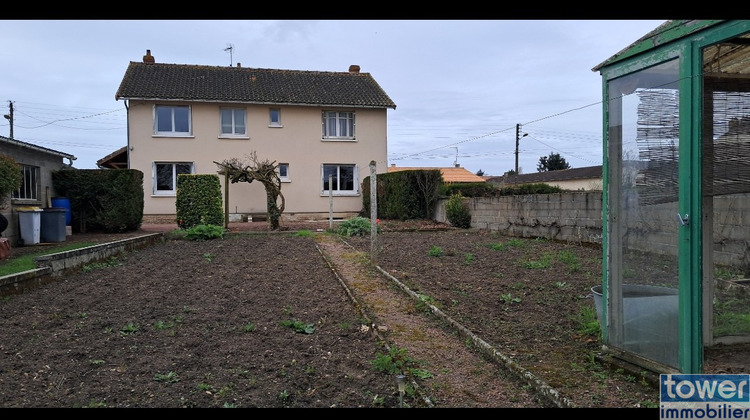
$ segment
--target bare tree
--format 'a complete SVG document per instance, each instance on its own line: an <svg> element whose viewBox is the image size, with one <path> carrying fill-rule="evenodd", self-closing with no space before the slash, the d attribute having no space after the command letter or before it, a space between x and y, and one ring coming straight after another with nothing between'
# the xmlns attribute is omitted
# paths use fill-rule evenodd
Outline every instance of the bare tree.
<svg viewBox="0 0 750 420"><path fill-rule="evenodd" d="M267 159L259 160L254 150L244 161L237 158L228 159L221 162L215 162L219 167L221 174L227 175L231 183L246 182L250 183L257 181L263 184L265 188L267 200L267 213L270 230L278 230L280 226L280 219L285 207L285 199L281 191L281 181L277 171L278 165L273 161Z"/></svg>

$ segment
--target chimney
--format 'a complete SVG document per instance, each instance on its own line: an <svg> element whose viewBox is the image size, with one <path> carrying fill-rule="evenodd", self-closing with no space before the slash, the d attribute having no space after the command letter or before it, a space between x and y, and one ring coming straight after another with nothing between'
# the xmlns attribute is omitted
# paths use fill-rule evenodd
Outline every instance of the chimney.
<svg viewBox="0 0 750 420"><path fill-rule="evenodd" d="M358 65L350 65L349 70L350 73L359 73L360 71L360 66Z"/></svg>
<svg viewBox="0 0 750 420"><path fill-rule="evenodd" d="M238 62L236 65L237 68L241 68L241 63Z"/></svg>
<svg viewBox="0 0 750 420"><path fill-rule="evenodd" d="M155 59L154 58L151 54L151 51L147 49L146 51L146 55L143 56L143 62L146 63L150 64L155 63Z"/></svg>

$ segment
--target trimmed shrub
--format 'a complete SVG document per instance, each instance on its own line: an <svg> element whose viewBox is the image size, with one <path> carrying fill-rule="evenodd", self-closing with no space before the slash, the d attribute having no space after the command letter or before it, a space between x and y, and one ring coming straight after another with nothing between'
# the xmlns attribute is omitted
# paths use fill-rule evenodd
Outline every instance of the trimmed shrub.
<svg viewBox="0 0 750 420"><path fill-rule="evenodd" d="M207 225L224 226L224 216L222 208L222 198L220 181L218 175L212 174L179 174L177 178L176 211L176 222L181 229L188 229L200 225Z"/></svg>
<svg viewBox="0 0 750 420"><path fill-rule="evenodd" d="M471 215L468 207L461 194L454 194L449 197L445 207L446 217L452 226L460 228L469 228L471 221Z"/></svg>

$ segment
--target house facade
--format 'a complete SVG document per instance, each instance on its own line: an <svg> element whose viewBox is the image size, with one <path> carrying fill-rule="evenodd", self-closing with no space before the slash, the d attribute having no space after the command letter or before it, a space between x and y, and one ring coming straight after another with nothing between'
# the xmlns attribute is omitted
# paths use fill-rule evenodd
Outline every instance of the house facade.
<svg viewBox="0 0 750 420"><path fill-rule="evenodd" d="M378 162L377 171L383 174L387 157L387 110L397 107L369 73L361 73L358 66L352 65L347 72L302 71L230 67L157 63L148 49L142 62L130 62L115 98L125 101L128 119L127 167L144 172L144 220L159 218L168 220L175 214L176 184L178 174L218 174L220 167L216 163L236 158L249 163L253 154L261 161L268 160L277 163L285 202L284 219L318 219L330 217L347 218L362 210L361 181L370 174L370 162ZM263 185L257 182L226 185L226 180L219 175L230 221L266 214L266 195Z"/></svg>
<svg viewBox="0 0 750 420"><path fill-rule="evenodd" d="M57 196L52 183L52 172L65 168L71 168L73 162L76 158L72 155L43 147L2 136L0 136L0 153L9 156L19 164L22 174L22 186L3 201L4 207L0 209L0 213L8 220L8 227L0 235L9 239L12 245L17 245L19 236L19 210L29 207L42 209L52 207L51 200Z"/></svg>

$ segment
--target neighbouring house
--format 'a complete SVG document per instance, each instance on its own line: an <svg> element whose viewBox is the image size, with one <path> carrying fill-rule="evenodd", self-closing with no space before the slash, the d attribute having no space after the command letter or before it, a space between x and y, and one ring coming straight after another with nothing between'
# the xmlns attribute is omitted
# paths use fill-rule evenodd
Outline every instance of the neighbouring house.
<svg viewBox="0 0 750 420"><path fill-rule="evenodd" d="M128 115L127 167L144 172L144 220L173 218L175 213L176 183L178 174L218 174L218 162L234 158L247 161L253 152L258 160L276 161L286 205L282 220L302 219L347 218L362 211L361 181L370 174L370 162L376 162L377 172L384 173L387 160L387 111L397 106L370 74L362 72L357 64L342 72L287 70L225 66L213 66L158 63L148 49L141 62L130 62L115 96L116 100L124 100ZM257 182L232 184L226 189L224 176L220 176L230 221L267 214L266 195L263 185Z"/></svg>
<svg viewBox="0 0 750 420"><path fill-rule="evenodd" d="M97 161L97 167L101 169L128 169L128 157L127 146L123 146L115 151Z"/></svg>
<svg viewBox="0 0 750 420"><path fill-rule="evenodd" d="M71 168L76 157L69 154L2 136L0 136L0 153L7 155L14 159L20 166L22 174L22 186L4 201L6 207L0 208L0 212L8 221L8 227L0 234L10 240L11 244L16 245L20 236L19 227L19 210L26 208L47 208L52 207L52 199L57 196L52 183L52 172L65 168Z"/></svg>
<svg viewBox="0 0 750 420"><path fill-rule="evenodd" d="M475 174L464 168L457 165L453 167L398 167L393 164L387 168L387 173L410 170L440 170L444 183L464 183L485 182L484 178Z"/></svg>
<svg viewBox="0 0 750 420"><path fill-rule="evenodd" d="M501 187L529 184L542 183L559 187L564 190L573 191L602 191L602 165L586 167L515 175L510 174L501 176L486 178L487 182L497 183Z"/></svg>

